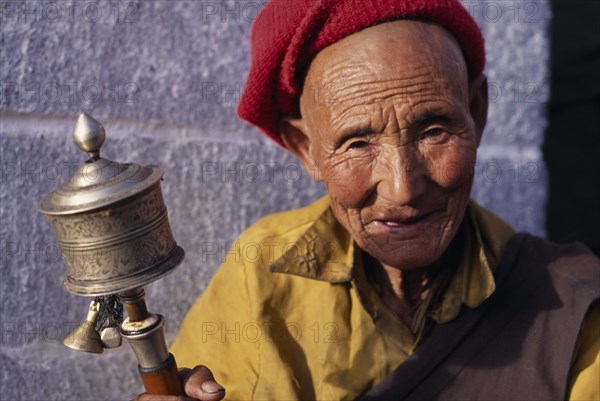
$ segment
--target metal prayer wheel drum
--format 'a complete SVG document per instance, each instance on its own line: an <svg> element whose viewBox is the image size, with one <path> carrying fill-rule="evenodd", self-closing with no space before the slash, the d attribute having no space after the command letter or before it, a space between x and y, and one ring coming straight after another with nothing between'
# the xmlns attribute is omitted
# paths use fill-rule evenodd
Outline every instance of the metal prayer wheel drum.
<svg viewBox="0 0 600 401"><path fill-rule="evenodd" d="M83 163L71 178L41 200L38 208L52 224L67 270L64 286L68 291L78 295L93 296L114 294L142 286L165 275L175 268L184 258L184 251L175 241L169 223L160 185L163 173L159 167L126 163L122 164L101 158L99 152L105 138L105 131L101 124L86 114L80 114L73 134L75 142L80 149L88 153L90 159Z"/></svg>

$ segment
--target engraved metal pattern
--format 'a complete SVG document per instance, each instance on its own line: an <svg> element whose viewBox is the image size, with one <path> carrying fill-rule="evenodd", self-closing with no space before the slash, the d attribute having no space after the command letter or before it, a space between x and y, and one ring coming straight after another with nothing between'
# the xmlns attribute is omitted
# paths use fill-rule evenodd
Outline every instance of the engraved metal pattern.
<svg viewBox="0 0 600 401"><path fill-rule="evenodd" d="M160 186L157 186L147 194L125 204L120 204L91 213L48 218L54 226L58 242L67 246L76 246L80 243L97 244L112 239L116 236L123 236L143 228L161 215L166 213L166 208L163 202Z"/></svg>
<svg viewBox="0 0 600 401"><path fill-rule="evenodd" d="M164 204L159 183L149 191L131 201L91 213L48 217L53 225L66 267L68 276L65 280L65 285L69 291L85 295L113 293L124 290L134 277L138 280L136 287L146 282L148 278L164 273L161 263L171 264L177 246L168 221L167 210Z"/></svg>

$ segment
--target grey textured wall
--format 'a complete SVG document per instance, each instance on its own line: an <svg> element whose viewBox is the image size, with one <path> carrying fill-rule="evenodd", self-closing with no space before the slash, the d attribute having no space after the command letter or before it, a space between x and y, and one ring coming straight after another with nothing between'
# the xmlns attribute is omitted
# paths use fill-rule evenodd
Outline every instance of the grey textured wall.
<svg viewBox="0 0 600 401"><path fill-rule="evenodd" d="M234 116L248 66L248 40L250 24L262 3L249 1L134 1L106 2L60 1L1 2L0 117L1 166L0 219L1 266L0 301L0 398L8 400L105 400L128 399L141 390L132 353L126 346L99 356L71 351L61 345L62 338L84 318L88 300L65 293L61 284L64 271L49 224L36 210L37 200L68 177L73 165L85 159L73 145L70 137L76 115L84 110L103 122L109 135L102 155L113 160L161 165L165 171L163 188L174 234L187 253L186 261L174 274L147 288L149 308L167 316L167 335L172 339L188 307L205 287L227 247L244 228L265 214L306 204L323 194L323 189L310 182L291 157ZM545 234L546 175L540 151L545 126L544 107L548 95L547 74L549 5L544 1L480 1L464 1L483 29L487 42L490 107L488 126L480 151L473 196L521 230Z"/></svg>

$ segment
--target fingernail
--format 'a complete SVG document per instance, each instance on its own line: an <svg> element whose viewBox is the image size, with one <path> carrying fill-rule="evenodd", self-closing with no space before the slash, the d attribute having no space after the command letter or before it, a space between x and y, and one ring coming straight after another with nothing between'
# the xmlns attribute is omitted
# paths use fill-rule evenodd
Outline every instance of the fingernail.
<svg viewBox="0 0 600 401"><path fill-rule="evenodd" d="M225 390L224 389L223 387L217 383L213 381L206 381L202 383L201 387L204 392L210 394L214 394Z"/></svg>

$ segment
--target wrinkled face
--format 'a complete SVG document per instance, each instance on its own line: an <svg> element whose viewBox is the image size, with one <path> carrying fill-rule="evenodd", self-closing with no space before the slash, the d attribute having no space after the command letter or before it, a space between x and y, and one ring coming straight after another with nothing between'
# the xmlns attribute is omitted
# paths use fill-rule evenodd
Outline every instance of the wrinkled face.
<svg viewBox="0 0 600 401"><path fill-rule="evenodd" d="M476 152L487 111L487 96L485 80L482 75L477 83L469 84L467 70L460 48L452 36L441 27L425 22L403 20L378 25L352 35L324 49L314 60L306 76L301 102L302 117L283 130L286 141L315 179L324 180L336 218L352 235L358 245L381 263L400 269L411 269L429 266L441 257L455 235L463 219L471 188Z"/></svg>

